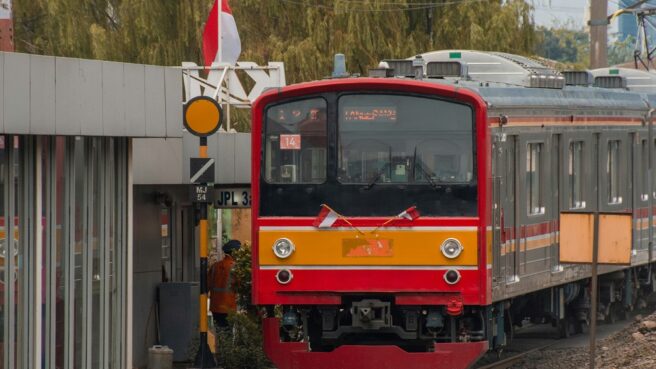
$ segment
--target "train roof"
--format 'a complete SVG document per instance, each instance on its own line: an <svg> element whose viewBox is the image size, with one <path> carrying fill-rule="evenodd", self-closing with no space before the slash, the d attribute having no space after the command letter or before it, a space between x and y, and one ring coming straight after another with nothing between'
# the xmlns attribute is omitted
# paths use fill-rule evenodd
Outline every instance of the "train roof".
<svg viewBox="0 0 656 369"><path fill-rule="evenodd" d="M370 70L369 77L406 80L420 78L425 83L436 83L470 90L480 96L493 111L508 109L522 110L529 115L554 114L566 115L575 114L612 116L617 115L644 115L650 107L656 108L656 74L651 72L624 68L602 68L590 71L572 71L560 72L540 61L522 56L505 53L464 50L443 50L429 52L405 59L391 59L383 60L378 67ZM303 83L297 87L302 89ZM358 79L346 78L353 81Z"/></svg>
<svg viewBox="0 0 656 369"><path fill-rule="evenodd" d="M424 80L430 82L456 85L473 90L481 96L493 109L509 108L534 109L559 108L565 111L588 110L588 114L606 114L618 110L646 110L648 101L650 106L656 106L656 74L645 71L622 68L603 68L591 71L574 71L560 72L540 61L526 57L507 53L466 50L441 50L424 53L411 58L384 60L381 66L397 69L392 75L398 78L411 78L413 65L417 67L417 59L423 63Z"/></svg>
<svg viewBox="0 0 656 369"><path fill-rule="evenodd" d="M562 89L555 89L514 87L488 86L484 87L464 85L468 88L475 90L489 105L493 109L551 109L556 107L564 111L577 111L586 110L588 114L595 113L602 113L606 116L610 110L630 110L643 111L648 108L643 97L639 94L626 91L616 91L591 87L566 87ZM591 109L595 111L589 113Z"/></svg>

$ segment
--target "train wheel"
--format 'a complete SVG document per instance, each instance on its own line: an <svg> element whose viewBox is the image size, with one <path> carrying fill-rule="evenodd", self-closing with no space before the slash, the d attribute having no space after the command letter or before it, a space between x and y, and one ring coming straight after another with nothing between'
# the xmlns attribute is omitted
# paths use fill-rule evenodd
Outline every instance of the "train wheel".
<svg viewBox="0 0 656 369"><path fill-rule="evenodd" d="M504 315L504 322L505 326L504 328L506 335L507 344L508 344L513 341L514 337L514 332L515 330L511 315L509 310L508 309L507 314Z"/></svg>
<svg viewBox="0 0 656 369"><path fill-rule="evenodd" d="M605 319L607 324L613 324L622 319L623 314L624 315L625 311L621 303L616 302L611 304L608 314Z"/></svg>
<svg viewBox="0 0 656 369"><path fill-rule="evenodd" d="M559 337L562 338L569 338L573 332L573 325L570 319L568 318L563 318L565 319L560 319L558 325L559 333Z"/></svg>

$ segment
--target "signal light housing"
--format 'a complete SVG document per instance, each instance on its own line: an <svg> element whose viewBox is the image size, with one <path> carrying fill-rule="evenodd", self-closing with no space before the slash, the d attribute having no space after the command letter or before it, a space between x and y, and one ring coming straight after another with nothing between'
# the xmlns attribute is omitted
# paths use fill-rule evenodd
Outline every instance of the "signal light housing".
<svg viewBox="0 0 656 369"><path fill-rule="evenodd" d="M276 279L279 283L284 285L290 283L293 278L293 274L290 270L286 269L280 269L276 274Z"/></svg>
<svg viewBox="0 0 656 369"><path fill-rule="evenodd" d="M447 284L452 285L453 285L459 282L461 278L461 274L456 270L452 269L447 271L444 275L444 279Z"/></svg>

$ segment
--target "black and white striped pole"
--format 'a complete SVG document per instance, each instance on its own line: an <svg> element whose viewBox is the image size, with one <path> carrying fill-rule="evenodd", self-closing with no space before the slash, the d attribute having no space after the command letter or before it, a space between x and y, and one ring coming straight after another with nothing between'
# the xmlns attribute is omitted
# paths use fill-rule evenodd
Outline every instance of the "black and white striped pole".
<svg viewBox="0 0 656 369"><path fill-rule="evenodd" d="M200 284L199 305L199 345L194 364L196 368L216 368L217 364L208 344L208 313L207 309L208 301L207 275L208 265L208 204L212 202L212 185L214 181L214 159L208 158L207 149L207 137L218 130L223 120L223 113L219 104L212 98L201 96L190 100L184 105L183 119L185 128L191 133L199 137L199 158L190 158L190 181L192 185L191 200L195 204L199 217L199 246L200 268L199 280Z"/></svg>

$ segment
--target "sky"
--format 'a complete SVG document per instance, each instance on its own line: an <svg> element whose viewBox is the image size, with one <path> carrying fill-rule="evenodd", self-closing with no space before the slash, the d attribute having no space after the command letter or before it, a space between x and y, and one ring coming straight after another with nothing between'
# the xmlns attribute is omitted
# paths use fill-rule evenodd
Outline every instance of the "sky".
<svg viewBox="0 0 656 369"><path fill-rule="evenodd" d="M580 29L584 27L584 20L585 8L588 7L588 0L527 0L534 5L534 18L537 25L547 26L562 25L568 25L568 28L576 28ZM617 10L619 0L608 0L608 10L609 14ZM610 33L617 33L617 24L615 21L610 27Z"/></svg>

